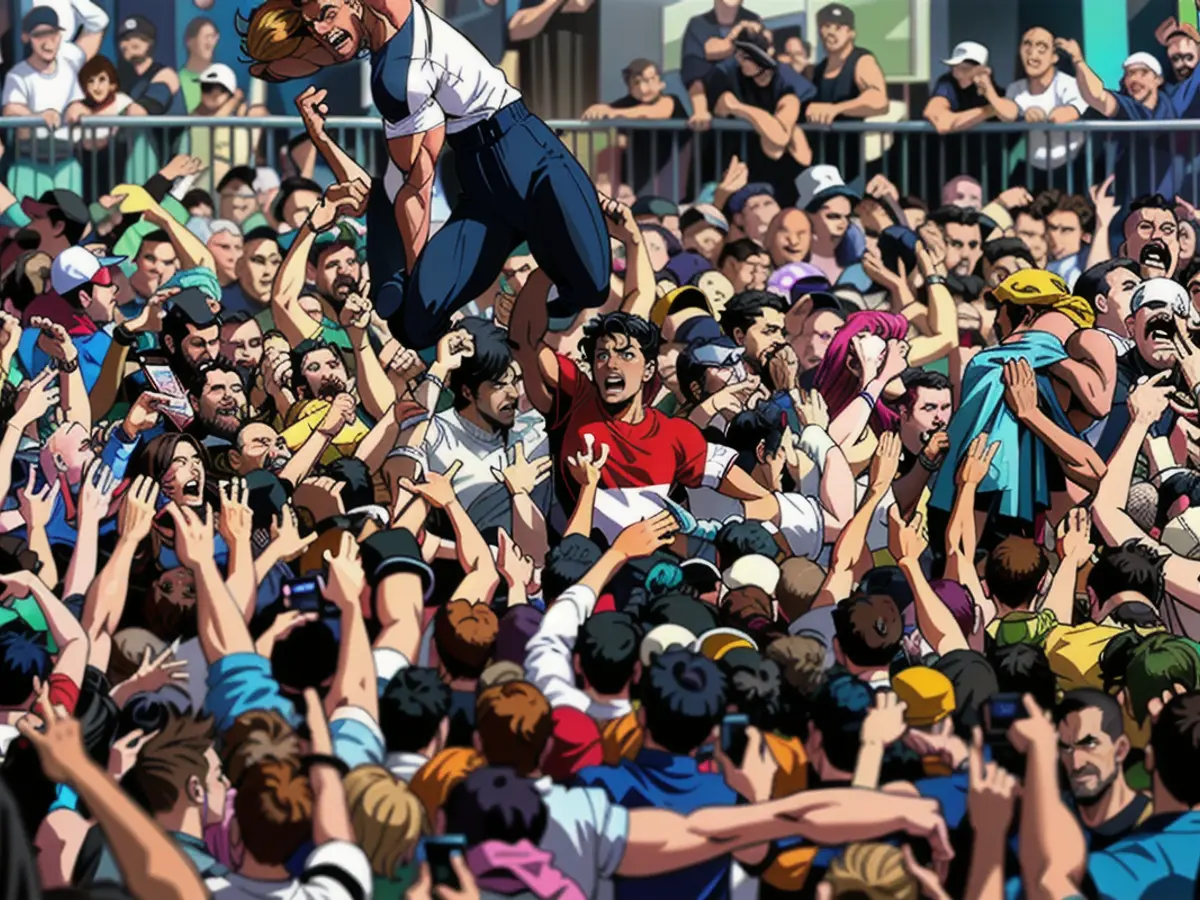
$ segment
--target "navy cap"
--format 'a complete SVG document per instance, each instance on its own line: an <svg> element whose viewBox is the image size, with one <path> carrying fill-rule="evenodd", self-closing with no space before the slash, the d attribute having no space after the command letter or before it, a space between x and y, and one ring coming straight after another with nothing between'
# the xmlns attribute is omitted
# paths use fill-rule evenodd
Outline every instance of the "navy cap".
<svg viewBox="0 0 1200 900"><path fill-rule="evenodd" d="M61 25L57 12L51 6L37 6L30 10L24 17L22 21L22 34L30 34L39 28L50 27L60 31L64 30Z"/></svg>
<svg viewBox="0 0 1200 900"><path fill-rule="evenodd" d="M690 344L696 342L704 342L716 340L724 336L718 323L714 318L707 316L698 316L688 320L680 325L676 330L675 339L676 343Z"/></svg>
<svg viewBox="0 0 1200 900"><path fill-rule="evenodd" d="M741 212L750 199L764 194L775 198L775 191L770 184L763 182L749 184L732 194L726 202L724 210L726 216L731 216Z"/></svg>
<svg viewBox="0 0 1200 900"><path fill-rule="evenodd" d="M156 26L146 17L139 15L130 15L121 20L117 38L120 41L132 36L140 36L152 42L156 39Z"/></svg>
<svg viewBox="0 0 1200 900"><path fill-rule="evenodd" d="M843 24L853 28L855 24L855 14L849 7L840 3L831 3L818 10L816 18L818 27L827 24Z"/></svg>
<svg viewBox="0 0 1200 900"><path fill-rule="evenodd" d="M168 300L168 307L167 316L173 318L182 318L194 326L200 328L207 327L218 322L218 317L211 311L208 294L196 287L190 287L182 290Z"/></svg>
<svg viewBox="0 0 1200 900"><path fill-rule="evenodd" d="M680 214L678 205L669 199L657 196L645 196L637 198L631 208L633 216L653 216L660 219L669 216L676 216Z"/></svg>

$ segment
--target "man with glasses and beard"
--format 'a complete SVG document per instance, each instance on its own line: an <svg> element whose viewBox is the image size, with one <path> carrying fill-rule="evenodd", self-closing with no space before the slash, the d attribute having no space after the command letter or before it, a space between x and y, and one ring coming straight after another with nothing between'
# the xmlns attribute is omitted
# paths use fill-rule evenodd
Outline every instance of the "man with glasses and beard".
<svg viewBox="0 0 1200 900"><path fill-rule="evenodd" d="M1059 755L1073 806L1089 840L1089 851L1102 850L1119 840L1147 819L1153 810L1150 798L1131 789L1125 781L1123 766L1131 745L1124 731L1121 707L1115 698L1098 690L1085 688L1068 692L1055 711L1059 740Z"/></svg>

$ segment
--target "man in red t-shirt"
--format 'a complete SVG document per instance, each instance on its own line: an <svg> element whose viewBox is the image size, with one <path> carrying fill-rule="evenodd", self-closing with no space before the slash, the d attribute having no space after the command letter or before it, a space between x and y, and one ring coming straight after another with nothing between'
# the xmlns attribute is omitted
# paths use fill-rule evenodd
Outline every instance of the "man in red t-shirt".
<svg viewBox="0 0 1200 900"><path fill-rule="evenodd" d="M527 395L535 408L545 415L564 508L569 514L578 499L579 488L567 469L567 459L584 450L589 435L598 454L606 444L609 458L602 472L594 523L610 540L625 526L659 512L667 495L677 487L711 487L728 496L745 502L747 518L776 521L780 511L775 497L735 464L736 453L725 447L709 444L696 426L686 420L668 417L649 405L658 386L656 371L660 337L658 328L643 318L624 312L603 313L585 324L579 348L593 370L590 380L572 360L553 351L545 342L547 316L544 298L530 279L515 307L509 332L515 355L522 367Z"/></svg>

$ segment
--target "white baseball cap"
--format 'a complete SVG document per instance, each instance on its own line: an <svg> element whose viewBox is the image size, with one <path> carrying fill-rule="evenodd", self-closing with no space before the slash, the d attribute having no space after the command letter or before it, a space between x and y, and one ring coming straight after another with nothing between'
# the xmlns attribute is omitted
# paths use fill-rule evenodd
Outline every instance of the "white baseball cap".
<svg viewBox="0 0 1200 900"><path fill-rule="evenodd" d="M237 91L237 78L232 68L227 65L219 63L214 63L204 70L199 77L199 81L202 87L208 85L218 85L233 93Z"/></svg>
<svg viewBox="0 0 1200 900"><path fill-rule="evenodd" d="M1130 303L1130 312L1135 313L1143 307L1150 305L1169 308L1173 314L1186 319L1192 311L1192 304L1186 288L1172 279L1164 277L1155 277L1143 281L1133 292Z"/></svg>
<svg viewBox="0 0 1200 900"><path fill-rule="evenodd" d="M759 587L769 595L774 597L781 575L780 568L771 558L757 554L751 554L738 559L724 571L722 579L725 587L731 590L749 586Z"/></svg>
<svg viewBox="0 0 1200 900"><path fill-rule="evenodd" d="M825 202L835 196L845 196L854 199L861 199L861 191L846 185L842 175L836 166L825 164L811 166L799 174L795 180L798 198L794 206L807 212L815 211Z"/></svg>
<svg viewBox="0 0 1200 900"><path fill-rule="evenodd" d="M264 192L272 190L278 190L281 186L281 180L279 175L276 170L270 167L263 166L257 168L253 188L257 192Z"/></svg>
<svg viewBox="0 0 1200 900"><path fill-rule="evenodd" d="M112 276L109 267L125 262L126 256L98 257L84 247L72 246L61 252L54 260L51 267L51 283L55 292L61 296L86 284L112 285Z"/></svg>
<svg viewBox="0 0 1200 900"><path fill-rule="evenodd" d="M943 60L944 65L952 66L969 61L981 65L986 65L989 58L989 51L985 46L977 42L969 41L964 41L957 44L949 57Z"/></svg>
<svg viewBox="0 0 1200 900"><path fill-rule="evenodd" d="M688 647L696 640L696 636L685 627L672 623L665 623L652 628L643 638L639 647L639 659L643 667L647 667L651 664L653 657L675 647Z"/></svg>
<svg viewBox="0 0 1200 900"><path fill-rule="evenodd" d="M1162 67L1160 61L1153 54L1143 51L1138 51L1127 57L1123 63L1123 69L1127 69L1138 66L1143 66L1149 69L1157 76L1162 77L1163 73Z"/></svg>

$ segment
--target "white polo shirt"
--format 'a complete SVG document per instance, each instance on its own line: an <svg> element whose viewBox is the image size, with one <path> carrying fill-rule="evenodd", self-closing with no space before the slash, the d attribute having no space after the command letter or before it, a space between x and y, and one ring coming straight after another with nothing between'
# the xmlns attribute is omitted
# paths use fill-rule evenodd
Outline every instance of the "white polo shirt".
<svg viewBox="0 0 1200 900"><path fill-rule="evenodd" d="M63 114L71 102L84 98L78 83L78 72L85 61L83 53L73 44L63 42L54 67L48 74L35 69L27 60L15 64L6 76L0 98L0 105L20 104L31 110L36 115L51 109ZM62 127L55 131L56 139L66 141L70 139L69 129ZM49 128L39 128L34 130L37 138L49 137Z"/></svg>

